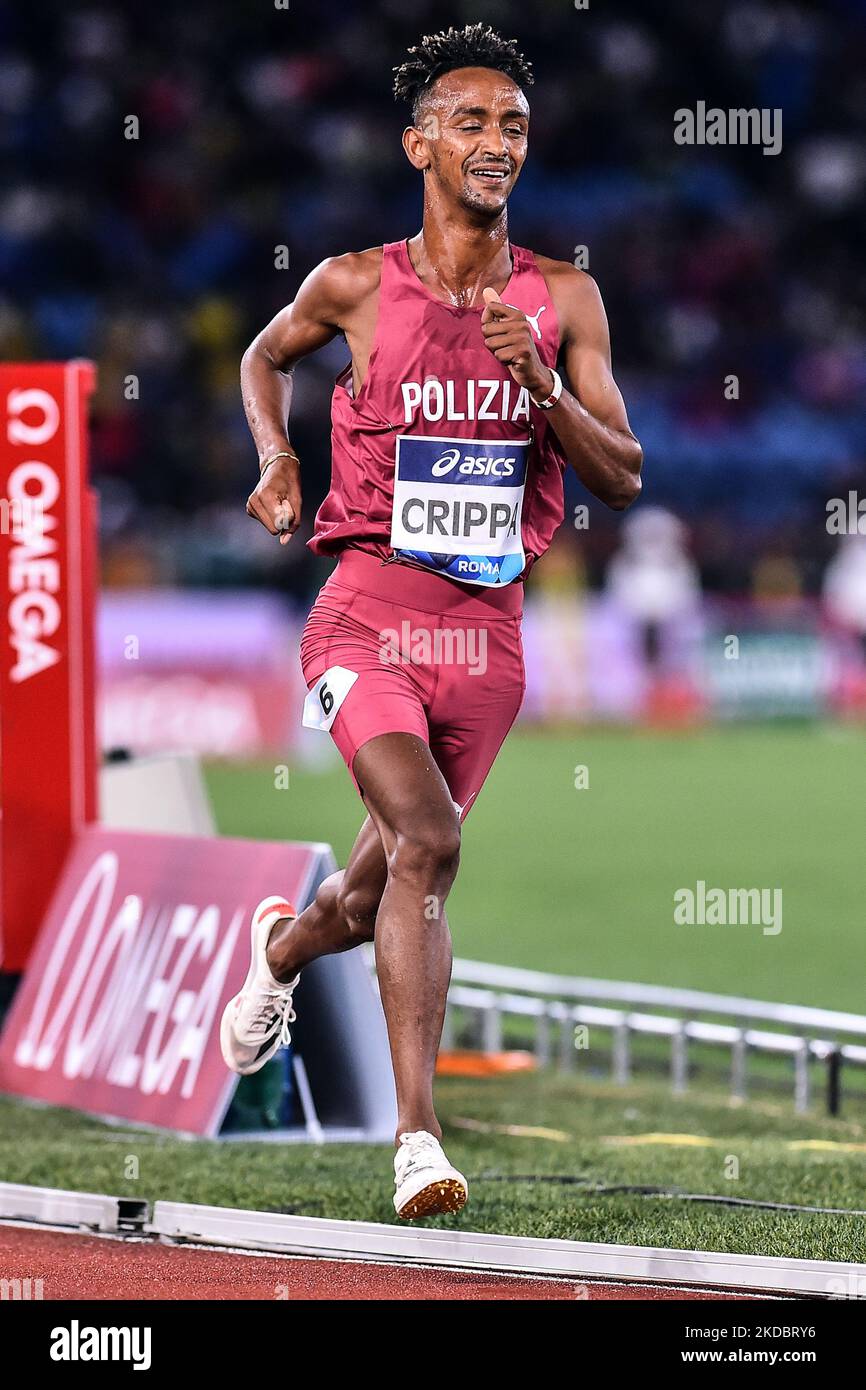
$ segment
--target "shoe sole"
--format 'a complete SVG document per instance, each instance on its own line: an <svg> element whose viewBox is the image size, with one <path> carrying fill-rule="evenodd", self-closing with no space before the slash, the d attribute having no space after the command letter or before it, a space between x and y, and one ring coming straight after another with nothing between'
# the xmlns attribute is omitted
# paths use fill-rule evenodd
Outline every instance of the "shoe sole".
<svg viewBox="0 0 866 1390"><path fill-rule="evenodd" d="M397 1213L399 1218L409 1220L438 1214L459 1212L465 1206L468 1196L467 1188L456 1179L446 1178L435 1180L427 1185L405 1203Z"/></svg>
<svg viewBox="0 0 866 1390"><path fill-rule="evenodd" d="M222 1056L226 1066L237 1075L250 1075L261 1069L278 1048L279 1044L269 1054L254 1058L249 1064L239 1066L231 1057L232 1026L234 1021L235 1004L250 987L256 974L256 936L263 913L268 909L275 911L279 908L289 908L288 912L278 913L270 927L269 937L279 921L292 920L297 916L295 909L284 897L277 895L261 901L251 915L250 936L250 965L243 987L228 1003L223 1012L220 1027L220 1040Z"/></svg>

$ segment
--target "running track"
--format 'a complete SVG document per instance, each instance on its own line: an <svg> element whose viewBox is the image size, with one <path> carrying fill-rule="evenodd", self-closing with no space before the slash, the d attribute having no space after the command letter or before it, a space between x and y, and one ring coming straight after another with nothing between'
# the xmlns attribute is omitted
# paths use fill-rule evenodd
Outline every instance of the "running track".
<svg viewBox="0 0 866 1390"><path fill-rule="evenodd" d="M0 1225L0 1279L42 1278L45 1300L272 1300L278 1298L344 1300L417 1300L732 1299L736 1294L673 1290L649 1286L606 1284L399 1265L255 1255L232 1251L67 1233L38 1227Z"/></svg>

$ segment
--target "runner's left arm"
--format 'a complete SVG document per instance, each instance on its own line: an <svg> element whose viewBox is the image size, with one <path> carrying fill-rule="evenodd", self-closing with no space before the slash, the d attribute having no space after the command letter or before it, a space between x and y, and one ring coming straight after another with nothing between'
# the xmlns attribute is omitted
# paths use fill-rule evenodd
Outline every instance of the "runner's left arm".
<svg viewBox="0 0 866 1390"><path fill-rule="evenodd" d="M612 374L608 323L598 288L590 276L572 267L563 265L563 273L556 276L554 300L562 336L561 355L567 379L558 402L544 414L559 439L570 465L590 492L611 507L623 511L641 492L642 448L630 428L623 399ZM527 387L536 402L547 398L553 387L552 371L540 360L528 320L520 311L498 301L489 299L481 322L486 344L499 361L507 364L515 380Z"/></svg>

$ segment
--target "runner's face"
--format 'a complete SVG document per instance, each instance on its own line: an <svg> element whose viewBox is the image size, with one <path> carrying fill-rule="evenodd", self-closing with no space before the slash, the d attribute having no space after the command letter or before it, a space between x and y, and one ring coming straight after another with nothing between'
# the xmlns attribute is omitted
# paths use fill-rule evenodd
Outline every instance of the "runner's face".
<svg viewBox="0 0 866 1390"><path fill-rule="evenodd" d="M423 133L430 163L428 177L434 178L446 193L467 209L498 215L505 206L526 157L529 114L529 105L521 89L505 75L488 68L464 68L447 73L435 82L422 111L418 129Z"/></svg>

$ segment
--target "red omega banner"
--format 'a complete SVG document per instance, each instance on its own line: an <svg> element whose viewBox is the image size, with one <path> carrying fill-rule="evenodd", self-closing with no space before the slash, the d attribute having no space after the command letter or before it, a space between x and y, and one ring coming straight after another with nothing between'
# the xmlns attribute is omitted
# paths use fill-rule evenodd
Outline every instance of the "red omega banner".
<svg viewBox="0 0 866 1390"><path fill-rule="evenodd" d="M87 481L87 401L95 380L92 363L75 362L64 364L7 364L0 367L0 591L2 595L2 639L0 643L0 968L13 973L24 969L41 917L76 832L97 815L94 696L95 499Z"/></svg>
<svg viewBox="0 0 866 1390"><path fill-rule="evenodd" d="M249 962L249 927L252 910L264 896L280 892L301 909L316 888L331 852L327 846L120 832L91 827L82 834L68 859L0 1039L0 1090L96 1114L215 1137L238 1079L224 1065L219 1046L219 1025L223 1007L242 984Z"/></svg>

